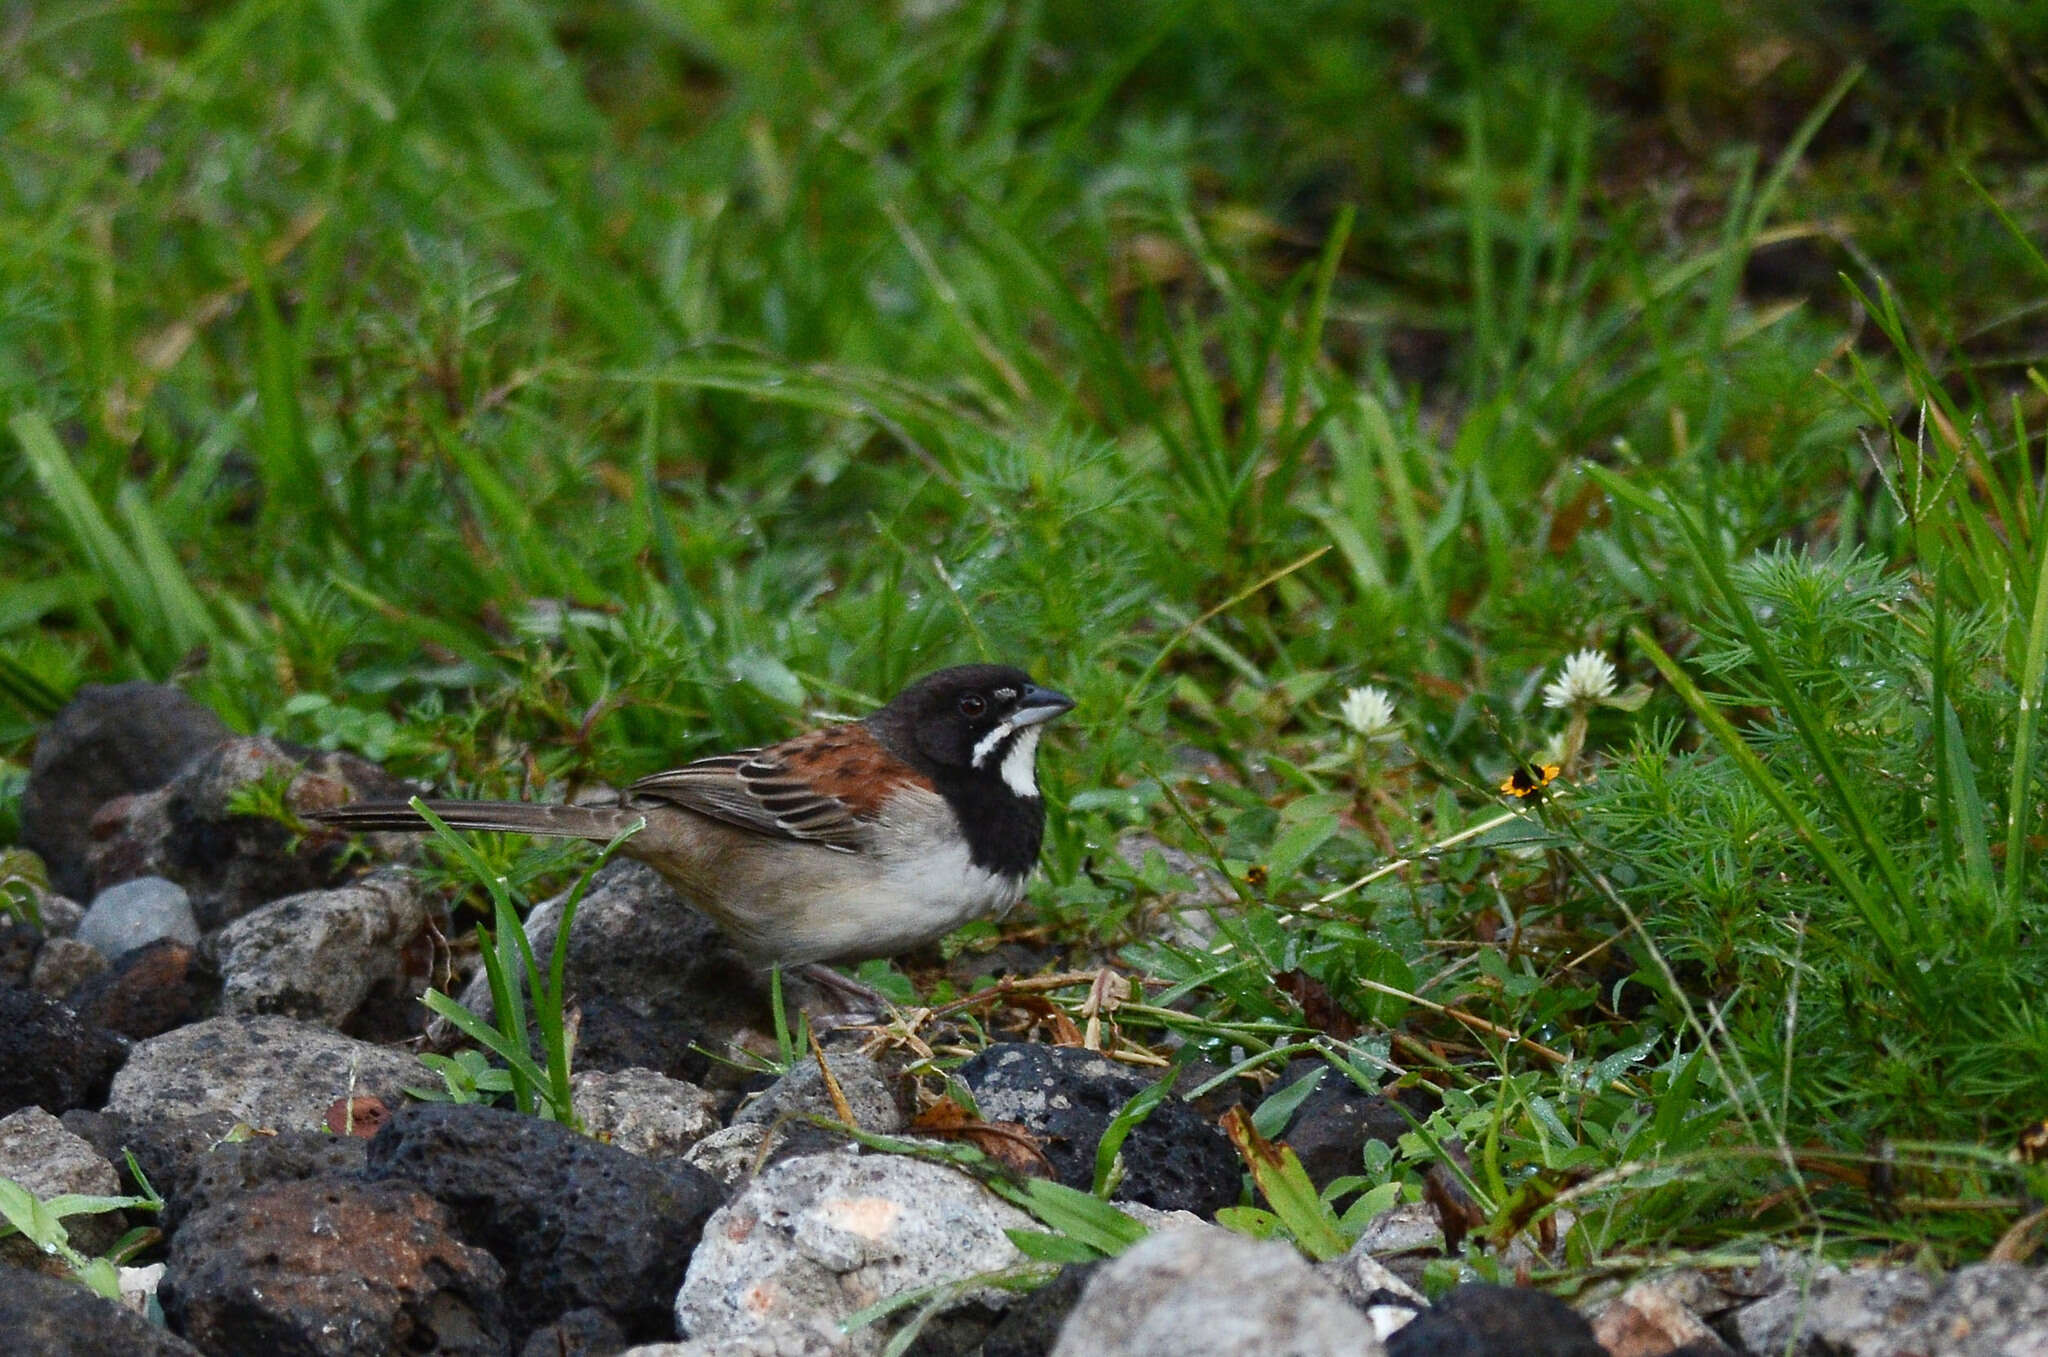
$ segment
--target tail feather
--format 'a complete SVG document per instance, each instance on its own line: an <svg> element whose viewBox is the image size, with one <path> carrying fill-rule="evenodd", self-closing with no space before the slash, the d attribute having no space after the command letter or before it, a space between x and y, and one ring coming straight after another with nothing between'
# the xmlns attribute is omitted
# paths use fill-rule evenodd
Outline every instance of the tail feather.
<svg viewBox="0 0 2048 1357"><path fill-rule="evenodd" d="M641 817L639 812L618 808L553 805L510 802L426 800L425 806L452 828L517 833L540 836L608 840ZM308 814L307 819L348 832L428 832L428 822L405 802L362 802Z"/></svg>

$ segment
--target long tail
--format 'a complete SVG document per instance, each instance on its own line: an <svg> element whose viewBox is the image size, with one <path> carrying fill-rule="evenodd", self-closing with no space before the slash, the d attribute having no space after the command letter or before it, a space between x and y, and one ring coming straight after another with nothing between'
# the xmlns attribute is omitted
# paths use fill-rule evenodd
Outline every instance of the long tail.
<svg viewBox="0 0 2048 1357"><path fill-rule="evenodd" d="M619 808L587 807L510 802L426 800L427 807L452 828L510 832L541 836L608 840L641 817L641 812ZM427 832L429 824L405 802L361 802L308 814L307 819L350 832Z"/></svg>

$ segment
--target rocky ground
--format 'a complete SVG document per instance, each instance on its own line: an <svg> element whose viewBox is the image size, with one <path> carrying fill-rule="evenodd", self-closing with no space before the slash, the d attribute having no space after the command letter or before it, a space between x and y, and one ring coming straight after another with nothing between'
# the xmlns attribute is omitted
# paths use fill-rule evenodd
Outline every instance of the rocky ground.
<svg viewBox="0 0 2048 1357"><path fill-rule="evenodd" d="M650 871L622 862L604 870L576 917L569 966L578 1024L576 1103L591 1136L487 1106L409 1099L441 1082L414 1054L427 1035L417 997L448 963L445 923L406 871L377 863L408 851L404 839L373 843L374 863L236 811L267 791L300 809L404 790L371 764L237 736L171 689L134 684L86 690L41 739L23 812L23 838L48 867L39 923L0 928L0 1172L38 1195L136 1193L127 1154L165 1200L163 1213L70 1217L71 1245L93 1256L135 1224L154 1225L164 1240L122 1275L126 1306L98 1298L18 1237L0 1243L0 1346L10 1353L870 1354L916 1327L908 1352L932 1354L1612 1354L2048 1354L2048 1284L2039 1268L1988 1262L1943 1276L1898 1266L1842 1270L1786 1255L1744 1269L1677 1269L1585 1288L1576 1307L1534 1289L1468 1284L1428 1303L1415 1286L1444 1241L1429 1207L1399 1207L1373 1223L1346 1258L1315 1266L1286 1244L1252 1241L1212 1223L1240 1194L1240 1166L1215 1118L1241 1094L1165 1102L1126 1142L1119 1202L1152 1233L1115 1260L1056 1268L1026 1259L1007 1232L1044 1227L958 1168L862 1149L803 1115L852 1116L866 1132L904 1133L931 1093L904 1073L913 1051L846 1031L823 1047L842 1107L811 1059L772 1079L706 1053L772 1050L761 984ZM955 1071L986 1119L1025 1126L1060 1180L1086 1188L1103 1128L1150 1076L1080 1047L1005 1040ZM1386 1098L1327 1086L1303 1103L1283 1135L1319 1182L1356 1169L1365 1140L1397 1136L1409 1123ZM529 933L551 941L558 905L536 909ZM1505 1273L1544 1262L1522 1244Z"/></svg>

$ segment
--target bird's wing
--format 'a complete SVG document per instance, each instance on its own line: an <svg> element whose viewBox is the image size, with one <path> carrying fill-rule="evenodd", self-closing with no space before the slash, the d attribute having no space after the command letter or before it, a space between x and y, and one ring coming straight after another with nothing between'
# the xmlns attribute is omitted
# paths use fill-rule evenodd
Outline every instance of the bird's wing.
<svg viewBox="0 0 2048 1357"><path fill-rule="evenodd" d="M635 781L628 793L663 799L748 830L851 852L860 850L869 841L869 822L894 786L917 778L886 755L863 726L839 726L800 736L776 745L710 757Z"/></svg>

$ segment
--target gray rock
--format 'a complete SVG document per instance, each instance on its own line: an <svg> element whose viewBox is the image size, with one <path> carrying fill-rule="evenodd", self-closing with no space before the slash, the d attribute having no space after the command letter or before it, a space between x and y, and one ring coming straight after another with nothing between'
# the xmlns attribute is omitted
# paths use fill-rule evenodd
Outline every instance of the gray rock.
<svg viewBox="0 0 2048 1357"><path fill-rule="evenodd" d="M1116 1201L1111 1203L1118 1211L1141 1224L1150 1232L1193 1228L1206 1229L1220 1228L1213 1223L1185 1210L1164 1210L1137 1202Z"/></svg>
<svg viewBox="0 0 2048 1357"><path fill-rule="evenodd" d="M137 1044L114 1081L106 1110L135 1122L184 1118L222 1112L263 1131L308 1128L323 1125L328 1107L341 1098L369 1094L397 1107L406 1085L430 1082L430 1074L410 1053L350 1039L325 1028L277 1015L220 1017L192 1024Z"/></svg>
<svg viewBox="0 0 2048 1357"><path fill-rule="evenodd" d="M92 881L86 862L93 814L109 799L162 786L192 759L228 738L230 731L217 715L169 685L135 682L116 685L84 685L41 733L21 803L21 841L45 859L53 886L64 894L81 897L91 893Z"/></svg>
<svg viewBox="0 0 2048 1357"><path fill-rule="evenodd" d="M204 1357L197 1347L150 1323L139 1314L103 1298L77 1283L18 1268L0 1266L0 1334L6 1337L9 1352L44 1357Z"/></svg>
<svg viewBox="0 0 2048 1357"><path fill-rule="evenodd" d="M112 886L95 896L73 935L96 948L110 960L164 937L195 947L200 939L199 927L187 892L174 882L158 876L144 876Z"/></svg>
<svg viewBox="0 0 2048 1357"><path fill-rule="evenodd" d="M584 1070L572 1076L572 1102L589 1135L632 1153L656 1159L682 1159L694 1144L722 1128L714 1096L694 1085L643 1068L613 1072Z"/></svg>
<svg viewBox="0 0 2048 1357"><path fill-rule="evenodd" d="M765 1167L774 1148L764 1149L773 1134L767 1126L756 1122L731 1126L712 1132L692 1145L683 1157L684 1161L706 1173L729 1190L735 1189L760 1167Z"/></svg>
<svg viewBox="0 0 2048 1357"><path fill-rule="evenodd" d="M85 906L68 896L51 893L38 897L37 906L44 933L48 938L71 937L85 914Z"/></svg>
<svg viewBox="0 0 2048 1357"><path fill-rule="evenodd" d="M1428 1261L1443 1255L1443 1236L1433 1208L1427 1203L1403 1203L1381 1213L1369 1222L1356 1241L1352 1253L1371 1256L1413 1287L1419 1287Z"/></svg>
<svg viewBox="0 0 2048 1357"><path fill-rule="evenodd" d="M1316 1271L1350 1303L1364 1313L1371 1322L1376 1336L1383 1341L1408 1324L1428 1303L1425 1296L1359 1244L1355 1244L1349 1252L1341 1258L1317 1265Z"/></svg>
<svg viewBox="0 0 2048 1357"><path fill-rule="evenodd" d="M1113 846L1123 865L1143 881L1148 888L1139 895L1145 903L1137 923L1147 937L1194 951L1207 951L1215 944L1217 933L1216 913L1218 905L1236 905L1237 895L1210 864L1162 840L1145 829L1127 831Z"/></svg>
<svg viewBox="0 0 2048 1357"><path fill-rule="evenodd" d="M709 1220L674 1307L679 1332L710 1350L723 1352L778 1323L839 1321L876 1302L912 1290L969 1278L1025 1261L1003 1230L1036 1228L1029 1217L956 1170L912 1158L862 1155L842 1151L794 1159L769 1167ZM886 1319L849 1335L848 1351L859 1354L879 1353L895 1327ZM958 1298L956 1304L1002 1308L1012 1295L984 1286Z"/></svg>
<svg viewBox="0 0 2048 1357"><path fill-rule="evenodd" d="M1786 1288L1740 1309L1735 1316L1736 1335L1748 1350L1811 1357L1906 1357L1936 1352L1948 1357L2048 1357L2048 1282L2038 1268L1986 1263L1968 1266L1939 1281L1917 1270L1901 1268L1812 1269L1809 1283L1802 1288L1797 1267L1787 1268Z"/></svg>
<svg viewBox="0 0 2048 1357"><path fill-rule="evenodd" d="M112 1165L88 1142L66 1129L56 1116L32 1106L0 1118L0 1178L9 1178L42 1200L64 1194L108 1196L119 1194L119 1181ZM69 1216L62 1221L72 1247L88 1256L99 1255L112 1245L126 1229L126 1222L121 1212ZM0 1258L20 1247L32 1254L33 1246L17 1234L0 1241Z"/></svg>
<svg viewBox="0 0 2048 1357"><path fill-rule="evenodd" d="M1297 1357L1382 1357L1384 1351L1364 1315L1346 1303L1290 1245L1248 1239L1219 1229L1176 1231L1152 1235L1094 1272L1052 1351L1055 1357L1229 1357L1247 1353L1285 1353Z"/></svg>
<svg viewBox="0 0 2048 1357"><path fill-rule="evenodd" d="M81 984L106 970L109 964L105 955L90 944L71 937L50 937L38 951L30 979L30 989L60 1001L73 993Z"/></svg>
<svg viewBox="0 0 2048 1357"><path fill-rule="evenodd" d="M1889 1350L1885 1345L1895 1333L1923 1311L1933 1295L1934 1282L1924 1274L1906 1269L1861 1269L1848 1272L1817 1270L1803 1286L1795 1275L1783 1289L1739 1310L1734 1321L1738 1339L1751 1351L1793 1355L1850 1354L1854 1357L1868 1357Z"/></svg>
<svg viewBox="0 0 2048 1357"><path fill-rule="evenodd" d="M343 836L323 833L302 839L273 818L243 814L237 808L243 793L260 784L282 784L285 803L301 812L339 804L353 797L374 799L404 796L408 788L356 756L290 747L266 737L237 737L223 741L194 760L162 787L109 801L95 815L87 866L101 887L148 874L168 877L188 889L200 928L210 931L272 900L329 885L348 870Z"/></svg>
<svg viewBox="0 0 2048 1357"><path fill-rule="evenodd" d="M897 1132L907 1124L881 1066L873 1058L845 1049L826 1052L825 1060L853 1115L854 1123L864 1130L885 1134ZM734 1124L771 1124L786 1116L816 1115L835 1120L838 1116L816 1059L805 1057L743 1107L733 1119Z"/></svg>
<svg viewBox="0 0 2048 1357"><path fill-rule="evenodd" d="M429 914L411 876L390 870L337 889L306 892L264 905L223 928L214 941L222 982L221 1007L225 1014L275 1013L343 1028L367 1003L399 1005L411 1002L424 987L425 975L409 975L408 950L427 928Z"/></svg>
<svg viewBox="0 0 2048 1357"><path fill-rule="evenodd" d="M645 1344L628 1349L617 1357L851 1357L855 1350L850 1339L826 1322L776 1319L742 1337L707 1341L692 1340Z"/></svg>
<svg viewBox="0 0 2048 1357"><path fill-rule="evenodd" d="M712 1132L692 1146L684 1158L730 1188L772 1163L807 1155L831 1152L849 1143L843 1134L818 1126L808 1119L813 1115L838 1120L814 1058L801 1061L745 1105L727 1127ZM889 1087L887 1074L875 1061L852 1050L841 1050L825 1056L859 1127L888 1135L908 1125Z"/></svg>
<svg viewBox="0 0 2048 1357"><path fill-rule="evenodd" d="M121 1304L140 1313L148 1314L153 1306L158 1305L157 1292L167 1266L164 1262L138 1267L118 1266L116 1270Z"/></svg>
<svg viewBox="0 0 2048 1357"><path fill-rule="evenodd" d="M2048 1276L2038 1267L2007 1263L1978 1263L1960 1268L1945 1280L1919 1319L1893 1338L1896 1346L1882 1350L1887 1354L1940 1353L1950 1357L2048 1357Z"/></svg>
<svg viewBox="0 0 2048 1357"><path fill-rule="evenodd" d="M1656 1281L1638 1281L1590 1314L1594 1335L1610 1357L1661 1357L1683 1347L1691 1357L1705 1357L1709 1354L1732 1354L1732 1349L1677 1297L1675 1290Z"/></svg>
<svg viewBox="0 0 2048 1357"><path fill-rule="evenodd" d="M511 1349L503 1297L504 1271L490 1254L457 1238L446 1208L412 1184L311 1181L270 1186L194 1215L174 1235L168 1269L158 1292L171 1325L211 1352L273 1352L351 1357L360 1353L421 1353L501 1357Z"/></svg>

